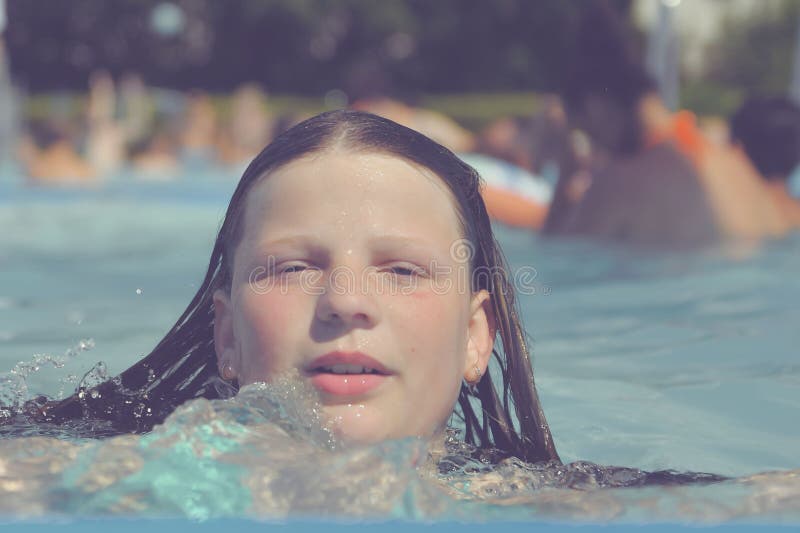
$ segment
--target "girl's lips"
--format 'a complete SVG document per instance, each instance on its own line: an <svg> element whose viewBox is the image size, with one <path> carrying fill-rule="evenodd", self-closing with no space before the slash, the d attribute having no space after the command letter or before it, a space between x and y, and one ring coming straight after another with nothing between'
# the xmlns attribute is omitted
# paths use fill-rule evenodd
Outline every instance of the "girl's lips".
<svg viewBox="0 0 800 533"><path fill-rule="evenodd" d="M382 374L347 374L317 373L312 375L311 380L312 385L321 392L337 396L357 396L365 394L380 386L390 376Z"/></svg>
<svg viewBox="0 0 800 533"><path fill-rule="evenodd" d="M321 392L336 396L356 396L366 394L379 386L393 374L381 363L375 359L360 352L345 352L335 351L323 355L315 359L305 367L305 371L310 376L312 385ZM369 369L370 373L333 373L330 368L337 365L353 365Z"/></svg>
<svg viewBox="0 0 800 533"><path fill-rule="evenodd" d="M306 372L313 373L325 368L329 368L335 365L354 365L364 367L373 370L379 374L383 374L387 375L391 373L384 365L375 359L367 355L360 352L351 352L333 351L318 357L304 367Z"/></svg>

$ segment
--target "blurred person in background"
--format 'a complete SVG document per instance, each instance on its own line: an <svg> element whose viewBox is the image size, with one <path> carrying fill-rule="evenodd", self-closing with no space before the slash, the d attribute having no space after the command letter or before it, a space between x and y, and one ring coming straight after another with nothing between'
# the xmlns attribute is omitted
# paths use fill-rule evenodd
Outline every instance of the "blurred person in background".
<svg viewBox="0 0 800 533"><path fill-rule="evenodd" d="M117 100L114 82L108 72L100 71L92 74L89 81L89 92L87 112L87 125L86 152L88 161L92 166L96 175L102 178L106 178L118 171L124 162L125 152L125 138L123 128L116 120Z"/></svg>
<svg viewBox="0 0 800 533"><path fill-rule="evenodd" d="M545 178L554 185L561 170L572 166L569 145L569 131L565 111L559 97L554 95L542 95L537 112L527 116L521 115L500 117L490 122L481 132L478 138L476 151L504 160Z"/></svg>
<svg viewBox="0 0 800 533"><path fill-rule="evenodd" d="M119 84L119 96L121 112L120 122L124 135L126 146L141 143L154 131L156 117L156 111L153 99L147 87L139 75L132 73L124 75Z"/></svg>
<svg viewBox="0 0 800 533"><path fill-rule="evenodd" d="M239 87L231 97L231 108L227 123L221 130L217 146L219 159L225 164L237 166L247 165L271 139L273 132L273 120L266 108L266 96L263 90L256 84L246 84Z"/></svg>
<svg viewBox="0 0 800 533"><path fill-rule="evenodd" d="M56 184L90 184L95 181L96 174L94 168L77 153L70 138L67 127L44 121L29 123L27 133L22 136L19 143L17 156L30 183L51 185Z"/></svg>
<svg viewBox="0 0 800 533"><path fill-rule="evenodd" d="M191 169L208 168L213 162L216 156L217 122L217 113L210 97L205 92L196 92L187 96L183 119L182 133L180 138L181 144L181 157L182 163Z"/></svg>
<svg viewBox="0 0 800 533"><path fill-rule="evenodd" d="M781 97L750 97L733 116L731 122L731 140L736 149L741 150L751 162L762 179L778 210L793 228L800 227L800 201L790 194L788 183L789 178L800 162L800 108L787 98Z"/></svg>
<svg viewBox="0 0 800 533"><path fill-rule="evenodd" d="M564 91L569 117L573 126L585 131L591 143L591 184L577 201L565 201L573 176L562 176L546 228L550 234L570 234L647 246L692 247L726 241L781 236L787 228L760 181L743 158L733 150L710 141L703 136L693 115L686 111L672 113L665 106L654 83L633 51L623 23L607 1L598 0L587 4L582 12L571 72Z"/></svg>
<svg viewBox="0 0 800 533"><path fill-rule="evenodd" d="M500 117L492 121L481 131L478 141L478 151L513 164L530 171L533 167L533 155L532 122L530 118L519 116Z"/></svg>
<svg viewBox="0 0 800 533"><path fill-rule="evenodd" d="M532 155L532 171L546 179L551 185L555 185L560 175L574 171L576 162L572 147L568 121L561 97L554 95L543 95L540 110L534 115L531 125Z"/></svg>
<svg viewBox="0 0 800 533"><path fill-rule="evenodd" d="M177 137L171 130L169 124L156 121L151 133L138 141L129 145L128 154L129 160L137 178L146 180L161 181L166 181L178 178L181 172L181 167L178 160L178 144Z"/></svg>

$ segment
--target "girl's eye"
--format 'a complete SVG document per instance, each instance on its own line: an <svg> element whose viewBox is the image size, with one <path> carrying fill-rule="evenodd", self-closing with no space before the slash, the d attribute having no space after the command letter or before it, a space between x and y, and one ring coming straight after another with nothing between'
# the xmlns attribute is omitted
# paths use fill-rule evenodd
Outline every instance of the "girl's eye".
<svg viewBox="0 0 800 533"><path fill-rule="evenodd" d="M287 274L298 273L306 270L310 268L308 264L304 263L293 262L280 265L275 269L278 274Z"/></svg>
<svg viewBox="0 0 800 533"><path fill-rule="evenodd" d="M416 265L404 263L402 264L391 265L386 268L388 272L398 276L403 276L407 277L424 275L425 271L422 268Z"/></svg>

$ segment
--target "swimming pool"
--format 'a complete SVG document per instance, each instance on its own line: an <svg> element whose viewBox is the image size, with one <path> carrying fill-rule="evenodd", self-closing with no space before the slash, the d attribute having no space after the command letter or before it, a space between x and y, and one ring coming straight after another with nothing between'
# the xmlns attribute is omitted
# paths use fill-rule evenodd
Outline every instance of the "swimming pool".
<svg viewBox="0 0 800 533"><path fill-rule="evenodd" d="M519 297L523 317L531 336L538 387L562 459L658 470L691 470L733 476L782 471L742 482L705 486L613 490L527 489L518 471L498 469L485 495L504 499L471 503L446 498L408 468L417 444L403 441L341 455L320 453L310 440L298 446L275 428L255 431L237 423L215 427L213 420L233 413L208 402L192 405L154 435L97 442L37 438L0 440L0 515L107 515L215 517L236 516L357 516L483 520L526 519L651 521L655 520L702 521L750 520L800 522L799 448L800 345L800 234L753 250L720 250L698 254L652 254L576 242L552 242L500 227L497 232L514 269L531 265L536 271L532 293ZM217 177L202 177L169 184L141 184L122 180L95 191L25 189L9 182L0 186L0 370L27 373L22 393L67 393L100 360L89 380L117 373L149 351L183 310L202 277L215 232L235 182ZM237 416L262 416L245 405Z"/></svg>

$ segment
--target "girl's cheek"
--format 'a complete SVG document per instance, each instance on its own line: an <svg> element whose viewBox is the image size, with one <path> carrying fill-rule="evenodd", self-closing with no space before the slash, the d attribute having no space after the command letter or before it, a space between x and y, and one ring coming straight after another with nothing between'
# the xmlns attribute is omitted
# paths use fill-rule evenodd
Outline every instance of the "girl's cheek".
<svg viewBox="0 0 800 533"><path fill-rule="evenodd" d="M401 326L402 330L408 334L410 339L429 339L431 331L440 332L446 328L444 324L451 318L449 314L455 310L457 303L453 299L428 290L420 290L404 295L400 294L393 296L386 304L388 312L384 315L385 319L398 322L394 327Z"/></svg>
<svg viewBox="0 0 800 533"><path fill-rule="evenodd" d="M243 320L244 334L257 344L257 348L261 353L266 349L276 349L285 346L292 330L292 324L296 324L302 321L301 309L305 304L304 300L291 294L281 294L278 290L263 294L252 293L243 295L241 302L241 311Z"/></svg>
<svg viewBox="0 0 800 533"><path fill-rule="evenodd" d="M253 326L257 327L269 324L271 329L278 329L283 325L299 318L295 313L303 304L302 298L298 298L291 294L281 294L278 290L263 294L252 294L243 299L243 307L248 320Z"/></svg>
<svg viewBox="0 0 800 533"><path fill-rule="evenodd" d="M266 380L275 373L286 369L292 366L291 358L307 335L308 325L302 325L301 313L303 301L286 294L276 293L253 295L242 300L242 326L240 330L243 362L248 382Z"/></svg>

